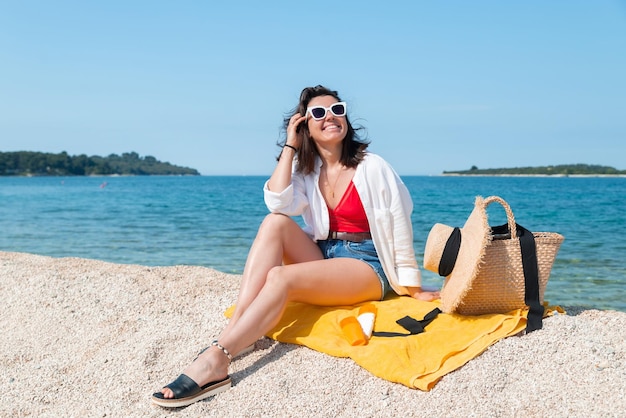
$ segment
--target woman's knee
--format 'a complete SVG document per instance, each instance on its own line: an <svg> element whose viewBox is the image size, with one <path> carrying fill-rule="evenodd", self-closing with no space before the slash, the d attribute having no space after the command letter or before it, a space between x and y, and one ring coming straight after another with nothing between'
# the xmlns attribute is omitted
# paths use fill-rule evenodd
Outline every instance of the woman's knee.
<svg viewBox="0 0 626 418"><path fill-rule="evenodd" d="M285 274L286 266L275 266L270 269L268 273L266 278L266 282L265 286L271 287L273 291L283 292L288 291L290 284L288 275Z"/></svg>
<svg viewBox="0 0 626 418"><path fill-rule="evenodd" d="M276 213L269 213L264 219L259 227L258 236L279 234L286 228L291 224L295 223L291 218L285 215Z"/></svg>
<svg viewBox="0 0 626 418"><path fill-rule="evenodd" d="M262 223L264 225L283 226L294 222L292 218L286 215L279 213L269 213L264 219Z"/></svg>

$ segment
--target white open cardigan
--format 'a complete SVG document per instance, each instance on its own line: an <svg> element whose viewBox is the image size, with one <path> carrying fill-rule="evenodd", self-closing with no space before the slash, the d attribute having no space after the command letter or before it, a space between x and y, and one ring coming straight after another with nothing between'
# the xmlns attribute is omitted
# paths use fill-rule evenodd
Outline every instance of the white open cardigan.
<svg viewBox="0 0 626 418"><path fill-rule="evenodd" d="M376 154L367 153L363 161L357 166L353 181L362 202L369 224L373 242L386 275L392 287L397 294L404 295L409 293L406 287L421 287L421 274L414 254L411 215L413 204L408 190L398 175L386 161ZM302 215L305 225L304 230L314 241L327 239L329 231L329 217L327 205L319 188L320 168L323 162L318 157L313 173L305 175L295 172L295 160L293 167L291 184L281 192L270 191L266 182L264 188L264 200L270 212L294 216Z"/></svg>

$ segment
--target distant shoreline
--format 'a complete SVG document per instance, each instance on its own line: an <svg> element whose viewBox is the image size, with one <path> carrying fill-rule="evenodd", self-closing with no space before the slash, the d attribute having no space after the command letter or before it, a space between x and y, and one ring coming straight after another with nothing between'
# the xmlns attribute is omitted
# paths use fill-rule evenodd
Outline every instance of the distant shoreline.
<svg viewBox="0 0 626 418"><path fill-rule="evenodd" d="M549 177L553 178L558 177L576 177L585 178L590 177L597 178L595 177L618 178L626 178L626 174L558 174L470 174L448 173L443 173L436 176L451 177Z"/></svg>
<svg viewBox="0 0 626 418"><path fill-rule="evenodd" d="M109 174L79 174L81 175L73 174L37 174L27 173L29 174L7 175L0 175L0 178L100 178L104 177L108 178L115 177L197 177L203 175L197 174L121 174L117 173Z"/></svg>
<svg viewBox="0 0 626 418"><path fill-rule="evenodd" d="M162 162L151 156L141 156L134 151L125 153L121 155L114 154L104 157L95 155L89 156L84 154L70 156L65 151L57 154L31 151L0 152L0 176L80 176L103 175L200 175L196 169L174 165L168 162Z"/></svg>
<svg viewBox="0 0 626 418"><path fill-rule="evenodd" d="M496 168L480 169L474 165L468 170L457 170L443 171L442 175L465 175L514 176L522 175L523 176L552 176L562 177L583 176L587 177L604 176L626 176L626 170L619 170L613 167L607 166L588 164L563 164L557 165L530 167Z"/></svg>

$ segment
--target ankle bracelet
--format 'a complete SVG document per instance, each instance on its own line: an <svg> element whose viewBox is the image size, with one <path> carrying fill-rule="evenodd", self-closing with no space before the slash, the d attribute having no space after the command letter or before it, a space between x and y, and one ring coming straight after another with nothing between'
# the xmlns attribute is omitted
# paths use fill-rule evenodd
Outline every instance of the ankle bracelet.
<svg viewBox="0 0 626 418"><path fill-rule="evenodd" d="M229 360L231 363L233 358L229 351L216 340L214 340L211 344L211 346L215 346L219 349L226 355Z"/></svg>

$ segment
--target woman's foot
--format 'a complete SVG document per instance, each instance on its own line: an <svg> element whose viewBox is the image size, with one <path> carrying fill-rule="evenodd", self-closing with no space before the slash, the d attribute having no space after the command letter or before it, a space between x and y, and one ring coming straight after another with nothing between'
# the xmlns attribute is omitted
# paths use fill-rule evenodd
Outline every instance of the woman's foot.
<svg viewBox="0 0 626 418"><path fill-rule="evenodd" d="M182 373L176 380L167 385L167 388L173 392L174 397L169 399L165 398L163 392L157 392L153 394L152 400L154 404L168 408L176 408L186 406L222 392L229 389L232 384L230 376L228 376L224 379L208 383L200 387L190 378Z"/></svg>
<svg viewBox="0 0 626 418"><path fill-rule="evenodd" d="M163 406L174 407L173 403L177 403L176 407L187 405L219 392L213 392L212 387L216 385L220 392L230 387L230 379L228 375L228 369L231 359L230 353L215 341L211 346L201 352L197 358L184 370L182 375L174 381L153 395L153 402ZM173 400L179 400L187 403L183 405Z"/></svg>

